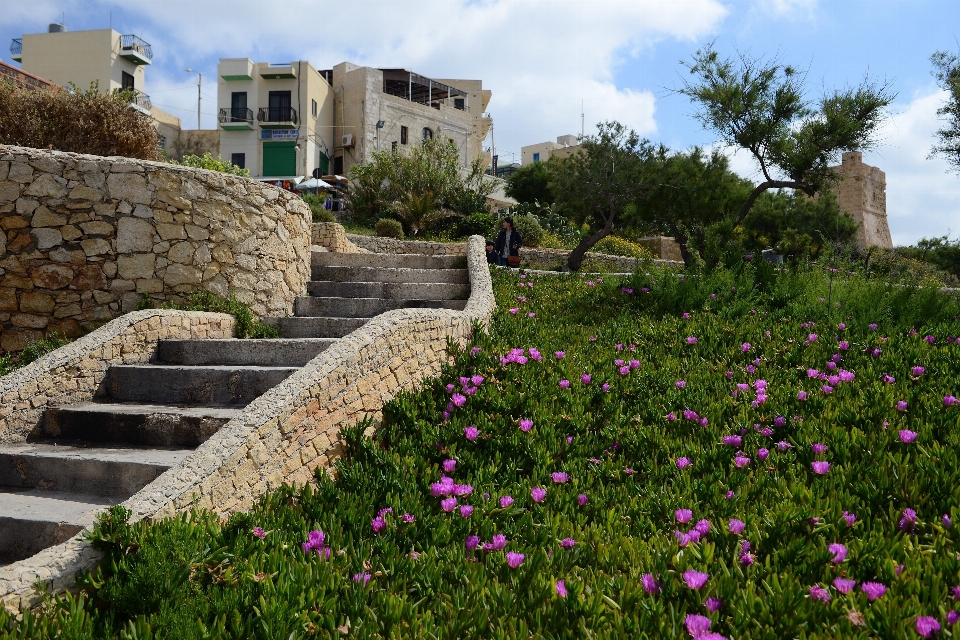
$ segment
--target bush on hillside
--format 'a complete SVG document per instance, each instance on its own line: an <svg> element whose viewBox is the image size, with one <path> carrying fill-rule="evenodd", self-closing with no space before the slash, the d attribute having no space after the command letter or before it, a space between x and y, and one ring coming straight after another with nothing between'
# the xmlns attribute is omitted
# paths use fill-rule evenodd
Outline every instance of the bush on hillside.
<svg viewBox="0 0 960 640"><path fill-rule="evenodd" d="M654 259L653 254L646 248L638 244L621 237L611 235L604 238L598 242L592 247L591 251L610 255L630 257L642 259Z"/></svg>
<svg viewBox="0 0 960 640"><path fill-rule="evenodd" d="M476 212L465 217L457 219L456 223L455 232L458 237L468 237L472 235L480 235L487 239L495 238L500 222L497 218L485 212Z"/></svg>
<svg viewBox="0 0 960 640"><path fill-rule="evenodd" d="M379 237L385 237L389 238L402 239L405 237L402 224L397 220L390 218L381 218L376 223L375 227L376 235Z"/></svg>
<svg viewBox="0 0 960 640"><path fill-rule="evenodd" d="M86 90L79 90L74 85L70 91L61 88L38 90L27 89L7 78L0 78L0 144L12 145L102 156L120 156L156 161L162 160L157 131L154 123L150 117L130 107L132 95L128 92L100 93L96 82Z"/></svg>
<svg viewBox="0 0 960 640"><path fill-rule="evenodd" d="M544 231L540 225L534 217L530 215L513 216L513 218L516 230L520 233L524 247L533 248L539 247L543 238Z"/></svg>
<svg viewBox="0 0 960 640"><path fill-rule="evenodd" d="M211 153L207 152L200 156L194 155L185 155L181 161L171 160L171 164L216 171L223 173L245 177L250 177L249 170L235 165L219 156L214 157Z"/></svg>
<svg viewBox="0 0 960 640"><path fill-rule="evenodd" d="M324 204L327 196L323 195L309 194L303 194L303 201L310 207L312 214L312 220L314 223L327 222L337 222L336 218L332 212L324 208Z"/></svg>

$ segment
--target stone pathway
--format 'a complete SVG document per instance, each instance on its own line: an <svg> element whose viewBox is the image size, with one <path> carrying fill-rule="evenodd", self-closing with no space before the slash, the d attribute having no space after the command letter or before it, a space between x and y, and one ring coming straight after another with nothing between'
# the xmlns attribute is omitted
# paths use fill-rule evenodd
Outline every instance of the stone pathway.
<svg viewBox="0 0 960 640"><path fill-rule="evenodd" d="M281 340L161 340L152 363L141 365L116 365L110 368L104 386L92 403L50 408L27 444L0 445L0 565L24 559L49 546L64 542L92 523L98 510L124 501L187 456L250 403L352 331L382 312L403 308L433 308L464 309L471 289L464 257L347 253L312 252L312 280L308 285L309 296L296 299L294 317L263 319L281 328Z"/></svg>

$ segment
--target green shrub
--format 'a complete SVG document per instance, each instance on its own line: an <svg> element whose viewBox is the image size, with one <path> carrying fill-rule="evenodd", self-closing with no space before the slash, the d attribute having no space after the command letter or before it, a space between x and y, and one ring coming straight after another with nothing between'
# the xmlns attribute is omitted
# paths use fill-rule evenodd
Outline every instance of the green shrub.
<svg viewBox="0 0 960 640"><path fill-rule="evenodd" d="M324 203L326 199L325 195L304 194L303 199L311 209L312 215L312 220L314 223L327 222L337 222L336 216L330 211L324 208Z"/></svg>
<svg viewBox="0 0 960 640"><path fill-rule="evenodd" d="M4 76L0 81L0 144L14 145L104 156L120 156L158 161L162 159L156 127L150 117L130 107L132 96L129 92L100 93L97 82L92 83L88 89L82 90L72 85L72 92L59 87L53 89L31 90Z"/></svg>
<svg viewBox="0 0 960 640"><path fill-rule="evenodd" d="M280 331L278 327L260 322L252 312L248 305L237 300L232 293L227 299L213 292L203 290L196 290L188 295L186 302L179 304L161 303L159 307L179 310L224 313L234 316L235 320L235 333L237 338L280 338ZM136 309L146 309L155 307L148 294L144 294Z"/></svg>
<svg viewBox="0 0 960 640"><path fill-rule="evenodd" d="M390 218L381 218L376 222L375 227L376 235L379 237L383 237L399 239L404 239L404 233L402 224L397 220Z"/></svg>
<svg viewBox="0 0 960 640"><path fill-rule="evenodd" d="M245 177L250 177L249 170L235 165L219 156L214 158L211 153L207 152L201 156L193 155L185 155L181 161L170 160L171 164L216 171L223 173Z"/></svg>
<svg viewBox="0 0 960 640"><path fill-rule="evenodd" d="M70 343L71 339L60 337L57 333L53 333L45 338L32 343L18 353L6 353L0 357L0 377L33 362L43 356L60 347Z"/></svg>
<svg viewBox="0 0 960 640"><path fill-rule="evenodd" d="M499 220L490 214L483 212L476 212L465 217L457 219L456 224L456 235L462 238L474 235L480 235L487 239L495 238L498 229L500 225Z"/></svg>
<svg viewBox="0 0 960 640"><path fill-rule="evenodd" d="M591 251L610 255L630 257L642 259L653 259L654 257L650 251L644 247L619 236L610 235L597 242L591 249Z"/></svg>
<svg viewBox="0 0 960 640"><path fill-rule="evenodd" d="M534 248L539 247L543 238L544 231L540 225L532 215L521 215L513 217L516 230L520 233L524 247Z"/></svg>

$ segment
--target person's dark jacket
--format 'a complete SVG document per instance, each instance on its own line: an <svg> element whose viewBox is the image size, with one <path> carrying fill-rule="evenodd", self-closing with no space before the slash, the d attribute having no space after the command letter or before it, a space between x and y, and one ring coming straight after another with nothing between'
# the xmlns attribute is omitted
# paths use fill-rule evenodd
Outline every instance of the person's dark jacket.
<svg viewBox="0 0 960 640"><path fill-rule="evenodd" d="M514 256L519 256L519 250L522 246L522 239L519 233L514 228L511 232L509 255ZM497 256L503 255L503 250L506 239L506 229L501 229L497 238L494 251Z"/></svg>
<svg viewBox="0 0 960 640"><path fill-rule="evenodd" d="M496 251L493 249L486 253L487 261L490 264L494 264L494 265L498 264ZM486 250L486 246L490 246L486 244L485 248Z"/></svg>

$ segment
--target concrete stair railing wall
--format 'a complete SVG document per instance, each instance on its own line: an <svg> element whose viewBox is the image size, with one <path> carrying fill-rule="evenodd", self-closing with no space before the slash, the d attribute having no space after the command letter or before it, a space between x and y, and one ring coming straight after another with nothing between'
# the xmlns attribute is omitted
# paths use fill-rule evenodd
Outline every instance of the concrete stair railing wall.
<svg viewBox="0 0 960 640"><path fill-rule="evenodd" d="M122 504L132 511L135 519L168 517L194 506L221 513L249 509L260 496L284 483L309 483L316 469L328 467L340 454L339 430L367 416L378 418L381 407L400 390L413 388L425 377L436 375L448 358L448 340L465 344L476 324L488 324L495 303L481 236L468 239L463 280L451 266L465 257L389 256L313 252L311 296L295 300L296 317L267 319L280 326L289 342L281 351L302 350L301 360L320 347L308 343L326 341L321 352L301 367L281 372L285 379L234 412L208 439L176 459L157 461L155 468L170 467ZM33 585L39 580L56 592L70 587L78 570L92 568L100 557L89 545L75 538L0 569L0 600L11 611L33 605L38 597ZM160 343L155 357L183 365L202 364L222 347L219 343L169 341ZM98 361L84 342L89 336L77 342L81 362ZM265 355L252 346L242 349L251 363L263 364ZM25 436L27 426L43 408L38 406L33 418L24 418L9 442ZM120 336L116 324L127 322L127 315L100 329ZM150 367L134 367L127 373L150 377ZM115 384L101 375L98 384ZM40 378L37 390L50 382ZM469 292L468 299L450 299ZM234 345L259 341L230 341ZM286 361L267 363L291 366ZM138 363L150 358L139 355Z"/></svg>

